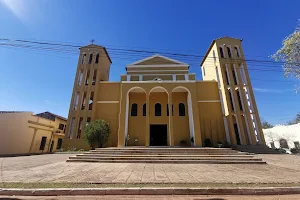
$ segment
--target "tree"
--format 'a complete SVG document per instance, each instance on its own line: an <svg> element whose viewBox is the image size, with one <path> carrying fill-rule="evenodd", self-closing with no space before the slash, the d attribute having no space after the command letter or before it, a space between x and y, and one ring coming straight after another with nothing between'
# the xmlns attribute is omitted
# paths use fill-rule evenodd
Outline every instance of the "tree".
<svg viewBox="0 0 300 200"><path fill-rule="evenodd" d="M274 54L272 56L276 61L280 61L283 62L283 67L285 74L283 74L287 77L291 76L300 79L300 18L299 20L299 24L294 32L287 37L283 40L282 47ZM298 85L296 89L296 93L300 91L300 85Z"/></svg>
<svg viewBox="0 0 300 200"><path fill-rule="evenodd" d="M91 146L93 148L97 146L98 147L102 147L102 145L106 143L108 139L110 132L111 132L109 124L104 120L95 120L87 125L85 128L84 132L84 136L85 142Z"/></svg>
<svg viewBox="0 0 300 200"><path fill-rule="evenodd" d="M272 128L275 127L266 121L262 121L261 125L262 123L262 126L263 130L264 129Z"/></svg>
<svg viewBox="0 0 300 200"><path fill-rule="evenodd" d="M288 125L291 125L300 123L300 112L296 115L295 119L288 122Z"/></svg>

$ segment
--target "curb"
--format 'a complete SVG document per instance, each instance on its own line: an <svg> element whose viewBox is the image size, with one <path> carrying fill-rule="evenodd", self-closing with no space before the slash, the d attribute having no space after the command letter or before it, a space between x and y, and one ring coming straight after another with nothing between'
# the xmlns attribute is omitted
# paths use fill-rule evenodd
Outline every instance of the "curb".
<svg viewBox="0 0 300 200"><path fill-rule="evenodd" d="M8 195L31 196L61 196L92 195L277 195L296 194L300 194L300 187L277 187L255 188L175 188L171 187L165 188L151 188L139 187L137 188L58 188L54 189L50 188L40 189L8 189L4 188L0 189L0 195Z"/></svg>

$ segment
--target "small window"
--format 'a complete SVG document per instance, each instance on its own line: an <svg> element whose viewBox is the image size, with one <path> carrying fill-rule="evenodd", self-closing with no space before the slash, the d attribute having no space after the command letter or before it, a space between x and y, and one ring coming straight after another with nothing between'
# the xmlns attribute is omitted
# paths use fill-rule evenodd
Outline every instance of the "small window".
<svg viewBox="0 0 300 200"><path fill-rule="evenodd" d="M89 106L89 110L92 110L93 102L94 94L93 90L90 95Z"/></svg>
<svg viewBox="0 0 300 200"><path fill-rule="evenodd" d="M62 147L62 139L60 139L62 138L58 139L57 145L57 149L61 149Z"/></svg>
<svg viewBox="0 0 300 200"><path fill-rule="evenodd" d="M167 112L167 116L169 116L169 104L166 105Z"/></svg>
<svg viewBox="0 0 300 200"><path fill-rule="evenodd" d="M146 116L146 103L144 103L143 106L143 116Z"/></svg>
<svg viewBox="0 0 300 200"><path fill-rule="evenodd" d="M183 103L179 103L179 116L185 116L185 104Z"/></svg>
<svg viewBox="0 0 300 200"><path fill-rule="evenodd" d="M89 80L90 70L87 70L86 78L85 83L85 85L88 85L89 84Z"/></svg>
<svg viewBox="0 0 300 200"><path fill-rule="evenodd" d="M83 119L84 118L80 117L78 125L77 135L76 138L79 139L81 138L82 130L82 125Z"/></svg>
<svg viewBox="0 0 300 200"><path fill-rule="evenodd" d="M99 60L99 52L96 56L95 63L98 64Z"/></svg>
<svg viewBox="0 0 300 200"><path fill-rule="evenodd" d="M87 117L86 123L86 127L91 121L91 117Z"/></svg>
<svg viewBox="0 0 300 200"><path fill-rule="evenodd" d="M93 63L92 62L93 54L90 54L89 59L89 64Z"/></svg>
<svg viewBox="0 0 300 200"><path fill-rule="evenodd" d="M131 116L137 116L138 111L138 107L136 103L133 103L131 107Z"/></svg>
<svg viewBox="0 0 300 200"><path fill-rule="evenodd" d="M232 72L235 85L237 85L237 78L235 72L235 70L233 68Z"/></svg>
<svg viewBox="0 0 300 200"><path fill-rule="evenodd" d="M94 69L93 77L92 81L92 85L95 85L96 81L97 73L97 69Z"/></svg>
<svg viewBox="0 0 300 200"><path fill-rule="evenodd" d="M240 57L238 47L235 47L236 57L240 58L238 57Z"/></svg>
<svg viewBox="0 0 300 200"><path fill-rule="evenodd" d="M155 116L161 116L161 104L160 103L156 103L155 106Z"/></svg>
<svg viewBox="0 0 300 200"><path fill-rule="evenodd" d="M231 52L231 51L230 47L227 47L227 50L229 58L231 58L232 57Z"/></svg>
<svg viewBox="0 0 300 200"><path fill-rule="evenodd" d="M229 85L229 79L228 74L226 69L225 72L225 73L227 85Z"/></svg>
<svg viewBox="0 0 300 200"><path fill-rule="evenodd" d="M86 105L86 92L84 92L82 100L81 109L82 110L84 110Z"/></svg>
<svg viewBox="0 0 300 200"><path fill-rule="evenodd" d="M230 89L229 91L228 89L229 93L230 101L232 110L234 110L233 100L232 97Z"/></svg>
<svg viewBox="0 0 300 200"><path fill-rule="evenodd" d="M59 128L57 129L64 130L64 124L60 123L59 126Z"/></svg>
<svg viewBox="0 0 300 200"><path fill-rule="evenodd" d="M243 108L240 94L239 90L237 90L237 93L239 105L241 111L243 111Z"/></svg>
<svg viewBox="0 0 300 200"><path fill-rule="evenodd" d="M82 56L81 63L84 64L86 63L86 54L83 54Z"/></svg>
<svg viewBox="0 0 300 200"><path fill-rule="evenodd" d="M222 47L219 47L220 53L221 58L224 58L224 54L223 49Z"/></svg>
<svg viewBox="0 0 300 200"><path fill-rule="evenodd" d="M42 137L42 140L41 141L39 150L44 150L45 148L47 137Z"/></svg>

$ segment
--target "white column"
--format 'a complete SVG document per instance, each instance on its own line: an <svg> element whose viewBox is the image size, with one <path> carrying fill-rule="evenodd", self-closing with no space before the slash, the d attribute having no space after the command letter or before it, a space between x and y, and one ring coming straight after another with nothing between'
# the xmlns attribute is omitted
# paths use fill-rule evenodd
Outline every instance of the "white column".
<svg viewBox="0 0 300 200"><path fill-rule="evenodd" d="M142 81L143 79L143 75L139 75L139 81Z"/></svg>
<svg viewBox="0 0 300 200"><path fill-rule="evenodd" d="M173 81L176 81L176 74L174 74L172 75Z"/></svg>
<svg viewBox="0 0 300 200"><path fill-rule="evenodd" d="M188 112L189 118L190 134L190 138L192 138L193 136L195 142L194 131L194 122L193 117L192 102L191 95L189 92L187 98L188 106Z"/></svg>
<svg viewBox="0 0 300 200"><path fill-rule="evenodd" d="M185 74L185 80L189 80L188 74Z"/></svg>
<svg viewBox="0 0 300 200"><path fill-rule="evenodd" d="M128 92L126 99L126 105L125 120L125 136L124 138L125 140L124 143L125 141L124 145L126 144L126 140L128 135L128 120L129 106L129 94Z"/></svg>
<svg viewBox="0 0 300 200"><path fill-rule="evenodd" d="M127 75L127 81L131 81L130 80L131 75Z"/></svg>

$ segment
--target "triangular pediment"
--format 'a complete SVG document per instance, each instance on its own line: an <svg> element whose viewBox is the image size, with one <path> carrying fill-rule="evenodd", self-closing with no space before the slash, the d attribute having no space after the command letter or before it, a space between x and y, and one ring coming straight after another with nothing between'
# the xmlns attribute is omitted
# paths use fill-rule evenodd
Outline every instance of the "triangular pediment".
<svg viewBox="0 0 300 200"><path fill-rule="evenodd" d="M135 62L128 65L132 65L162 65L188 65L188 64L181 62L177 60L172 59L167 57L156 54L156 55L151 56Z"/></svg>

